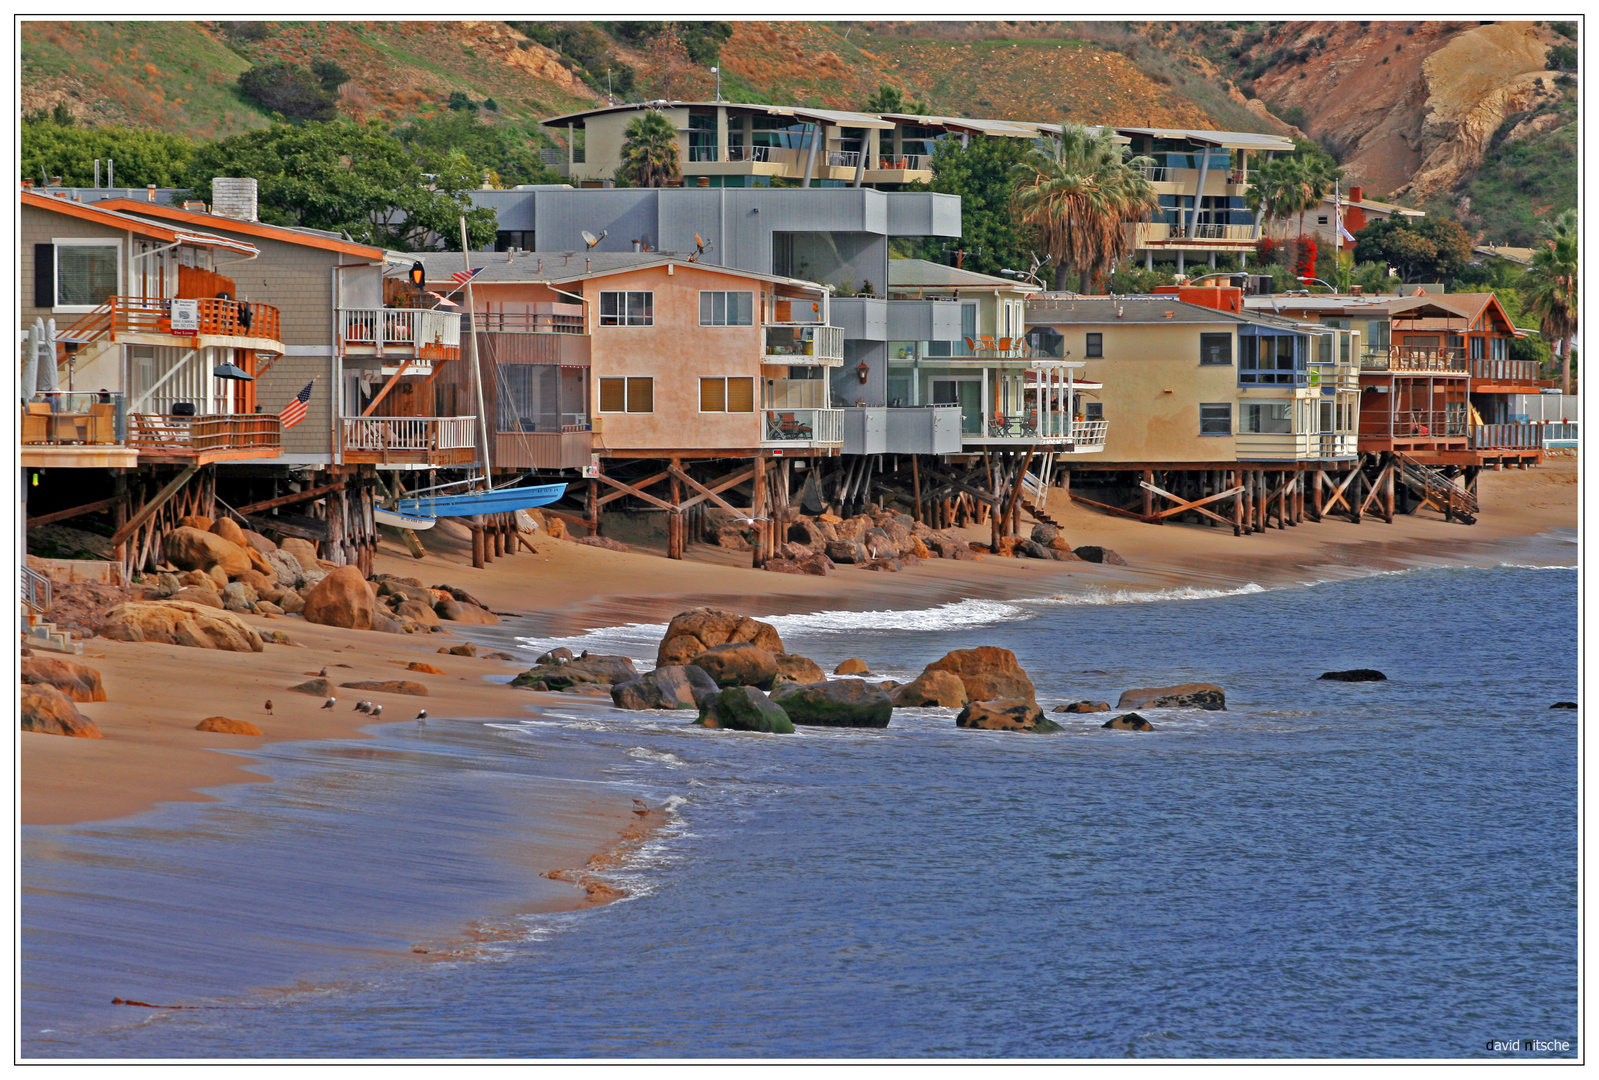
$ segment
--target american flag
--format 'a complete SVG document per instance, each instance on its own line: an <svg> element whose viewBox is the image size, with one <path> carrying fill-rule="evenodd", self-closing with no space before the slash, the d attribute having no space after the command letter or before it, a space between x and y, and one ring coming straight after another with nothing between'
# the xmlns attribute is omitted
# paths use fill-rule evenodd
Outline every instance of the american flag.
<svg viewBox="0 0 1599 1080"><path fill-rule="evenodd" d="M287 429L293 426L305 418L314 381L307 383L303 389L296 395L280 414L282 428Z"/></svg>
<svg viewBox="0 0 1599 1080"><path fill-rule="evenodd" d="M457 272L452 275L452 280L459 285L464 285L473 277L481 271L482 267Z"/></svg>

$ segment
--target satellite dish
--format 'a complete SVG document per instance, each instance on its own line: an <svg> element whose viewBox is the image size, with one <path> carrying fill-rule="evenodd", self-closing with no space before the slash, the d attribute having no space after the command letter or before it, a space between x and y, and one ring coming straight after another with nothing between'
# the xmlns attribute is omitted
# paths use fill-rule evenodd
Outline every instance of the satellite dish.
<svg viewBox="0 0 1599 1080"><path fill-rule="evenodd" d="M582 230L581 235L585 242L588 248L592 248L608 236L608 230L603 231L598 237L586 230Z"/></svg>

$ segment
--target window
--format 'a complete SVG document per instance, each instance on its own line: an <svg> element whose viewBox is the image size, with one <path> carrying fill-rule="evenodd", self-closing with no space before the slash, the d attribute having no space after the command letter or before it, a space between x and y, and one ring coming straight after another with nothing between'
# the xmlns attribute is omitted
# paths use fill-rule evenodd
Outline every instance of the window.
<svg viewBox="0 0 1599 1080"><path fill-rule="evenodd" d="M754 411L754 380L750 377L702 377L700 381L700 412L714 412L747 413Z"/></svg>
<svg viewBox="0 0 1599 1080"><path fill-rule="evenodd" d="M1200 435L1232 435L1232 403L1208 403L1200 405Z"/></svg>
<svg viewBox="0 0 1599 1080"><path fill-rule="evenodd" d="M653 326L653 293L648 291L626 292L614 291L601 291L600 296L600 326Z"/></svg>
<svg viewBox="0 0 1599 1080"><path fill-rule="evenodd" d="M653 377L638 377L621 378L600 378L600 412L653 413Z"/></svg>
<svg viewBox="0 0 1599 1080"><path fill-rule="evenodd" d="M1322 402L1319 406L1319 432L1330 433L1335 430L1335 404L1331 402Z"/></svg>
<svg viewBox="0 0 1599 1080"><path fill-rule="evenodd" d="M1103 357L1103 333L1086 333L1086 339L1085 356L1091 358L1098 358Z"/></svg>
<svg viewBox="0 0 1599 1080"><path fill-rule="evenodd" d="M513 250L529 251L536 250L535 232L531 230L504 231L496 231L495 252L505 252Z"/></svg>
<svg viewBox="0 0 1599 1080"><path fill-rule="evenodd" d="M1506 339L1497 337L1490 340L1490 358L1497 361L1507 359L1507 344Z"/></svg>
<svg viewBox="0 0 1599 1080"><path fill-rule="evenodd" d="M1474 336L1469 339L1470 352L1469 354L1471 359L1484 359L1486 350L1485 339L1479 336Z"/></svg>
<svg viewBox="0 0 1599 1080"><path fill-rule="evenodd" d="M1328 216L1323 215L1317 217L1317 224L1320 226L1326 226L1329 222Z"/></svg>
<svg viewBox="0 0 1599 1080"><path fill-rule="evenodd" d="M98 307L120 291L120 247L117 241L101 241L83 240L37 246L44 248L53 248L53 270L54 284L53 303L39 306L90 309ZM36 261L36 271L44 281L49 269Z"/></svg>
<svg viewBox="0 0 1599 1080"><path fill-rule="evenodd" d="M1085 420L1092 421L1100 421L1104 419L1103 412L1103 404L1099 402L1085 402Z"/></svg>
<svg viewBox="0 0 1599 1080"><path fill-rule="evenodd" d="M1304 385L1307 381L1303 354L1294 335L1241 335L1239 341L1239 383L1259 385L1279 384L1288 385Z"/></svg>
<svg viewBox="0 0 1599 1080"><path fill-rule="evenodd" d="M1254 434L1286 434L1292 432L1292 402L1275 402L1260 404L1245 404L1242 408L1242 422L1241 431Z"/></svg>
<svg viewBox="0 0 1599 1080"><path fill-rule="evenodd" d="M1200 364L1205 365L1217 365L1230 366L1232 362L1232 335L1228 333L1201 333L1200 338Z"/></svg>
<svg viewBox="0 0 1599 1080"><path fill-rule="evenodd" d="M702 291L700 295L700 324L708 326L748 326L753 324L753 292L748 291L738 292Z"/></svg>

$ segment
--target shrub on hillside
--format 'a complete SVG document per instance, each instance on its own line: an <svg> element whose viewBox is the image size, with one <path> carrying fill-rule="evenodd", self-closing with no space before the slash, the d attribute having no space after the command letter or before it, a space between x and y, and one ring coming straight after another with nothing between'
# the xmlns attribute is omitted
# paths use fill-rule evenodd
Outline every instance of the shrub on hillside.
<svg viewBox="0 0 1599 1080"><path fill-rule="evenodd" d="M336 115L335 98L310 71L299 65L280 61L254 66L239 76L238 83L240 91L245 98L294 122L331 121Z"/></svg>

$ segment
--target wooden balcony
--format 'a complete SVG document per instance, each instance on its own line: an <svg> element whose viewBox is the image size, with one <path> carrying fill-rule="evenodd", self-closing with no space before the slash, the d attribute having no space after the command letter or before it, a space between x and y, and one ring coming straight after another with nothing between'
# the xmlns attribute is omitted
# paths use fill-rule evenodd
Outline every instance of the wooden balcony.
<svg viewBox="0 0 1599 1080"><path fill-rule="evenodd" d="M77 320L58 335L64 351L67 342L79 346L102 340L116 341L129 335L160 336L187 338L196 347L227 345L282 353L280 309L268 304L210 298L194 299L199 319L194 334L174 333L171 316L172 299L120 296L112 296L104 304Z"/></svg>
<svg viewBox="0 0 1599 1080"><path fill-rule="evenodd" d="M53 392L39 395L43 399L20 404L19 422L20 463L23 467L104 468L132 467L137 464L137 453L123 444L125 419L124 404L121 394Z"/></svg>
<svg viewBox="0 0 1599 1080"><path fill-rule="evenodd" d="M1257 225L1228 225L1201 223L1195 226L1193 235L1187 235L1186 226L1181 228L1164 222L1146 222L1135 225L1135 249L1180 250L1203 252L1217 251L1235 253L1252 252L1261 232Z"/></svg>
<svg viewBox="0 0 1599 1080"><path fill-rule="evenodd" d="M276 457L281 453L282 425L278 416L269 414L228 414L183 416L134 413L128 415L126 444L137 451L141 461L172 461L190 464L205 464L217 461Z"/></svg>
<svg viewBox="0 0 1599 1080"><path fill-rule="evenodd" d="M1473 392L1535 394L1539 392L1538 362L1521 360L1475 358L1468 361Z"/></svg>
<svg viewBox="0 0 1599 1080"><path fill-rule="evenodd" d="M1466 359L1461 349L1422 349L1393 346L1387 349L1375 348L1362 348L1360 366L1362 371L1424 372L1457 375L1465 375L1469 373Z"/></svg>
<svg viewBox="0 0 1599 1080"><path fill-rule="evenodd" d="M441 466L467 464L477 460L476 417L367 417L342 417L341 428L344 461L356 464L428 464Z"/></svg>
<svg viewBox="0 0 1599 1080"><path fill-rule="evenodd" d="M1475 450L1493 449L1530 450L1541 449L1544 444L1544 425L1530 424L1486 424L1473 426L1470 430L1470 447Z"/></svg>

